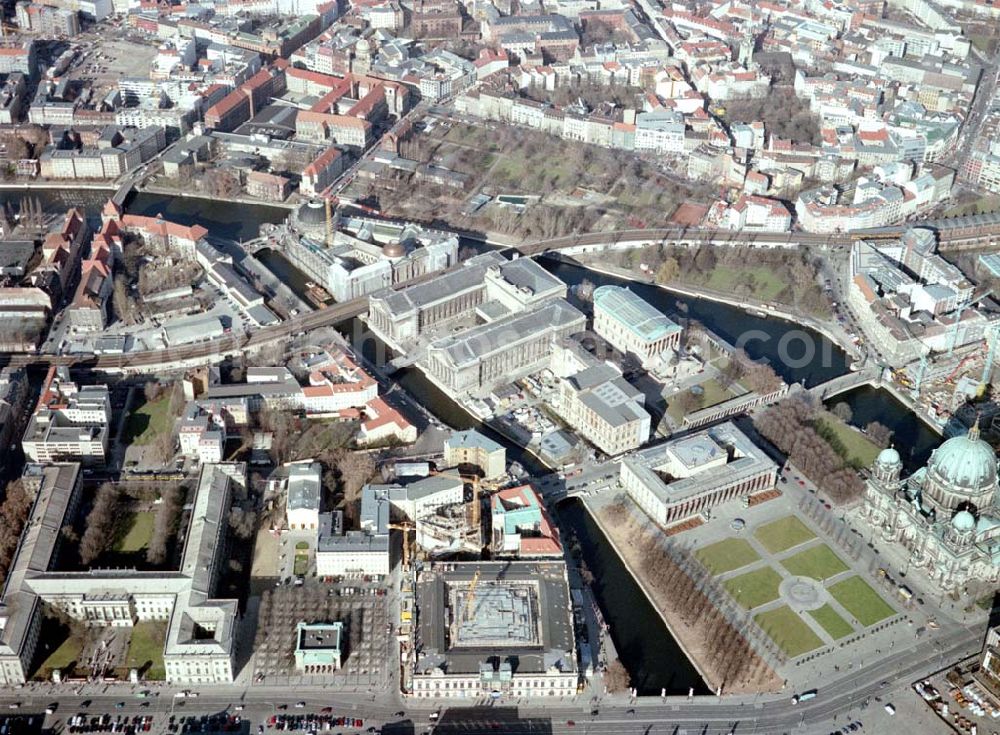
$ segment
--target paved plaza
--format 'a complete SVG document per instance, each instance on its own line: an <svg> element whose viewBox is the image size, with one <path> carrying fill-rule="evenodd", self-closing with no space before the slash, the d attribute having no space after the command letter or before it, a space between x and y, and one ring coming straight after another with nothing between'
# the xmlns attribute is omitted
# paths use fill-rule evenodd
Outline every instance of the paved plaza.
<svg viewBox="0 0 1000 735"><path fill-rule="evenodd" d="M327 585L311 582L303 586L281 586L265 592L261 599L253 661L254 683L272 685L317 685L328 684L337 688L354 689L386 685L391 656L389 645L387 597L376 594L374 588L343 585ZM342 668L337 673L320 675L305 675L295 670L296 625L300 622L337 622L344 622L346 646Z"/></svg>

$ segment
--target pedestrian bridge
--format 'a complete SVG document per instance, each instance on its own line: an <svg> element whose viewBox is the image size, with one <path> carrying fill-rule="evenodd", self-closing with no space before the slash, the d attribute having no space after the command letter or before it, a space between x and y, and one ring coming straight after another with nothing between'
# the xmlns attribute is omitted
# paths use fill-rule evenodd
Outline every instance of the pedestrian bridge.
<svg viewBox="0 0 1000 735"><path fill-rule="evenodd" d="M880 385L880 368L872 366L859 371L845 374L807 389L807 393L821 401L865 385Z"/></svg>

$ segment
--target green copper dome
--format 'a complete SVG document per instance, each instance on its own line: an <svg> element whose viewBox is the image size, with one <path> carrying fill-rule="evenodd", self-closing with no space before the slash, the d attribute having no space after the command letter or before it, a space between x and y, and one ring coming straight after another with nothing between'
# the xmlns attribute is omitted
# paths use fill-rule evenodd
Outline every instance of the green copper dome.
<svg viewBox="0 0 1000 735"><path fill-rule="evenodd" d="M889 466L899 464L901 461L898 451L891 447L881 450L877 458L878 464Z"/></svg>
<svg viewBox="0 0 1000 735"><path fill-rule="evenodd" d="M953 527L956 531L963 532L968 532L974 530L976 526L976 518L968 511L964 510L957 513L952 520Z"/></svg>
<svg viewBox="0 0 1000 735"><path fill-rule="evenodd" d="M973 428L967 436L957 436L946 441L933 453L928 463L928 473L955 491L970 490L977 491L995 485L997 476L997 458L991 446L979 438L978 429Z"/></svg>

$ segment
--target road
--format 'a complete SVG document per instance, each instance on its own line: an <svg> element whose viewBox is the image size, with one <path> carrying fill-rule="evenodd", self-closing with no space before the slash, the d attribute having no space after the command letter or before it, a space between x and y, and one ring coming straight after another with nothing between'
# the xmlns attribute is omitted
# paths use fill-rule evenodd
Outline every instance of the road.
<svg viewBox="0 0 1000 735"><path fill-rule="evenodd" d="M173 689L154 687L148 706L134 697L135 686L87 685L86 691L65 696L70 686L40 685L20 690L5 690L0 696L0 709L19 701L22 713L42 711L50 701L60 702L54 719L81 712L162 715L217 713L243 705L242 715L255 726L285 705L290 713L316 712L329 705L336 714L365 718L365 727L387 725L385 732L422 732L432 712L442 711L435 733L521 733L560 732L621 733L670 733L686 729L691 733L824 733L851 718L869 719L886 716L876 706L862 713L859 708L862 700L880 693L887 701L915 681L953 661L966 658L980 648L980 633L960 627L941 634L942 652L929 658L924 648L889 656L845 675L823 687L814 700L793 706L790 693L765 697L640 698L632 702L622 697L593 704L583 698L573 701L515 703L501 702L494 706L454 705L413 700L401 704L397 692L351 694L318 688L309 689L205 687L197 699L175 699ZM305 709L294 708L296 701L305 701ZM599 713L593 718L590 713L593 706Z"/></svg>

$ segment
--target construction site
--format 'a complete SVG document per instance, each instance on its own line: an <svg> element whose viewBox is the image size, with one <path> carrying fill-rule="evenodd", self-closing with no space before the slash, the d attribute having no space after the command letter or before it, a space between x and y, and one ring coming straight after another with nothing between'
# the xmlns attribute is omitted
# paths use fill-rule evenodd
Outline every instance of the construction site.
<svg viewBox="0 0 1000 735"><path fill-rule="evenodd" d="M893 378L916 402L925 411L925 415L942 426L965 404L985 396L990 385L1000 374L996 367L998 340L1000 333L1000 324L994 324L987 332L985 339L979 343L936 354L925 354L918 360L893 372Z"/></svg>
<svg viewBox="0 0 1000 735"><path fill-rule="evenodd" d="M511 561L442 563L426 566L418 573L415 594L417 620L412 675L408 688L417 696L501 697L506 696L573 696L579 680L570 598L565 564L561 561L541 562Z"/></svg>

